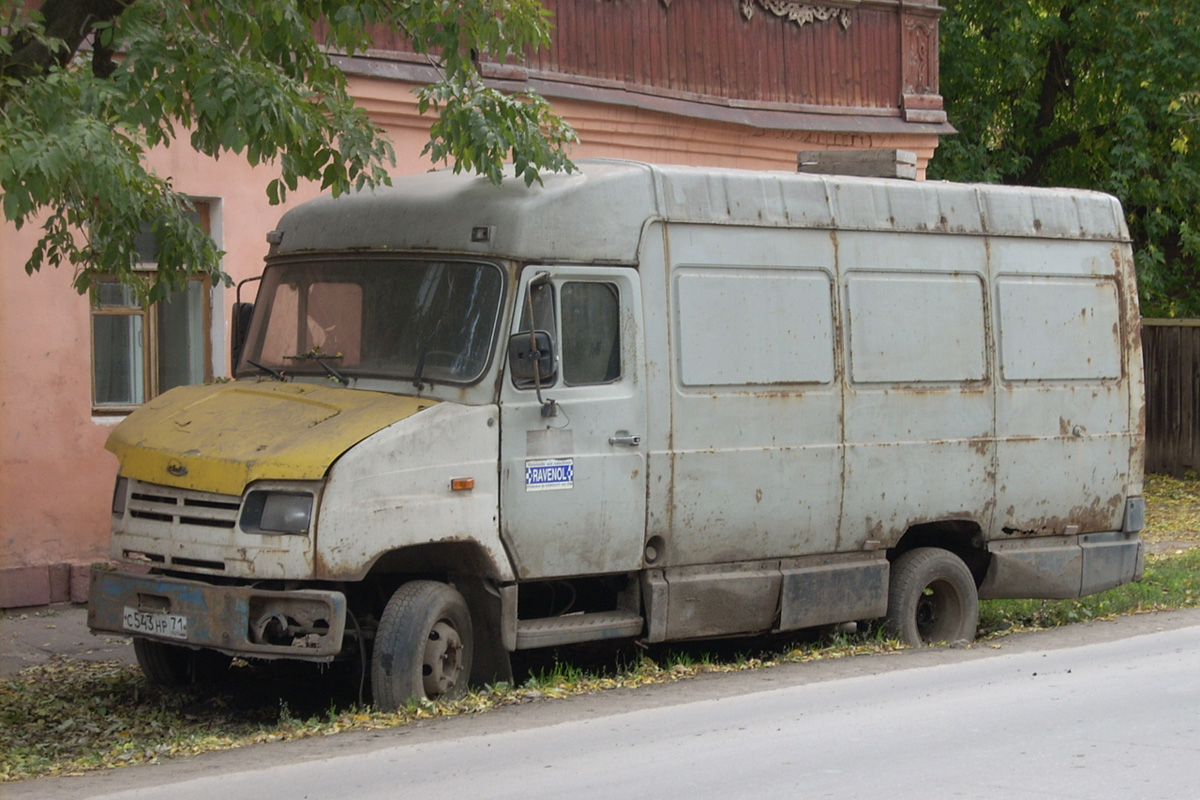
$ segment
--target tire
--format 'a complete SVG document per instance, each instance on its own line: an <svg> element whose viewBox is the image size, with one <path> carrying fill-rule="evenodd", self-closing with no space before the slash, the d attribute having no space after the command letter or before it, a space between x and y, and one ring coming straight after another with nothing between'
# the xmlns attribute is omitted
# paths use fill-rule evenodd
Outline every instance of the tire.
<svg viewBox="0 0 1200 800"><path fill-rule="evenodd" d="M450 699L465 694L471 671L474 649L472 624L468 607L460 592L447 584L422 580L404 584L392 595L383 613L376 633L371 660L371 685L374 705L382 710L393 711L416 699Z"/></svg>
<svg viewBox="0 0 1200 800"><path fill-rule="evenodd" d="M136 637L133 641L137 662L150 683L167 688L182 688L198 683L217 681L228 671L232 659L215 651L204 649L198 650L154 640Z"/></svg>
<svg viewBox="0 0 1200 800"><path fill-rule="evenodd" d="M938 548L927 547L915 549L903 554L892 564L887 615L888 631L904 644L913 647L974 640L977 628L979 608L977 590L973 576L963 561L951 552Z"/></svg>

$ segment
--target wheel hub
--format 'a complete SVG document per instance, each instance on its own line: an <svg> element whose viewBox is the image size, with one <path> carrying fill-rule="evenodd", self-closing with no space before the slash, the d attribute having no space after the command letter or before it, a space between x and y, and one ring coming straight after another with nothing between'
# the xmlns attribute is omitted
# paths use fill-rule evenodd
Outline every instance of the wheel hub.
<svg viewBox="0 0 1200 800"><path fill-rule="evenodd" d="M458 684L462 670L463 648L462 642L456 629L446 621L439 621L430 632L425 649L423 663L423 683L426 696L432 698L448 693Z"/></svg>
<svg viewBox="0 0 1200 800"><path fill-rule="evenodd" d="M960 609L961 601L954 589L948 582L939 580L929 584L918 601L916 611L916 621L922 640L931 644L945 640L950 634L957 613Z"/></svg>

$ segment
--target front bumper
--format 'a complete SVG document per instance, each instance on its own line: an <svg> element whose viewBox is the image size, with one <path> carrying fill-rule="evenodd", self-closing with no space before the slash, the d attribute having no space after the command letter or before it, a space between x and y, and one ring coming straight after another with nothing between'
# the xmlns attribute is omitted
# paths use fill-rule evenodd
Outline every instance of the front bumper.
<svg viewBox="0 0 1200 800"><path fill-rule="evenodd" d="M133 574L93 568L90 577L88 624L92 630L136 635L191 647L209 648L234 656L269 659L288 658L312 661L329 661L341 651L346 617L346 601L343 593L325 590L301 590L279 591L237 586L224 586L151 574ZM134 612L144 618L178 623L175 627L163 626L161 635L145 628L131 629L127 623Z"/></svg>

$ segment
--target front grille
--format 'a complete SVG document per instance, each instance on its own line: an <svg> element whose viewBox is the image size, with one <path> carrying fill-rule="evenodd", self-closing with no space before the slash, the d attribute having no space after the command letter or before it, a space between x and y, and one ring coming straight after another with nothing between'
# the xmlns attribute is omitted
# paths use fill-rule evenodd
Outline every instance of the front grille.
<svg viewBox="0 0 1200 800"><path fill-rule="evenodd" d="M223 562L175 556L171 560L173 566L197 568L218 571L224 571L225 565Z"/></svg>
<svg viewBox="0 0 1200 800"><path fill-rule="evenodd" d="M231 496L166 487L135 481L132 486L126 511L131 518L157 521L180 526L189 526L224 529L233 529L236 525L241 498L237 496Z"/></svg>

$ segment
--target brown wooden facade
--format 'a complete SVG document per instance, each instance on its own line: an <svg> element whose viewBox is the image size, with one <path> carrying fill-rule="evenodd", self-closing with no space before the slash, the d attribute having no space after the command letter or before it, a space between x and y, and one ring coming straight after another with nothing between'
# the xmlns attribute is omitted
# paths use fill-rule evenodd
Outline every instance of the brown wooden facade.
<svg viewBox="0 0 1200 800"><path fill-rule="evenodd" d="M941 135L950 133L938 91L938 18L943 9L930 0L874 0L814 4L776 0L542 0L555 25L552 46L530 55L522 65L484 63L483 74L505 89L533 88L545 96L627 106L765 129L856 133ZM353 70L413 80L427 80L431 75L398 39L382 39L369 59L357 59Z"/></svg>

